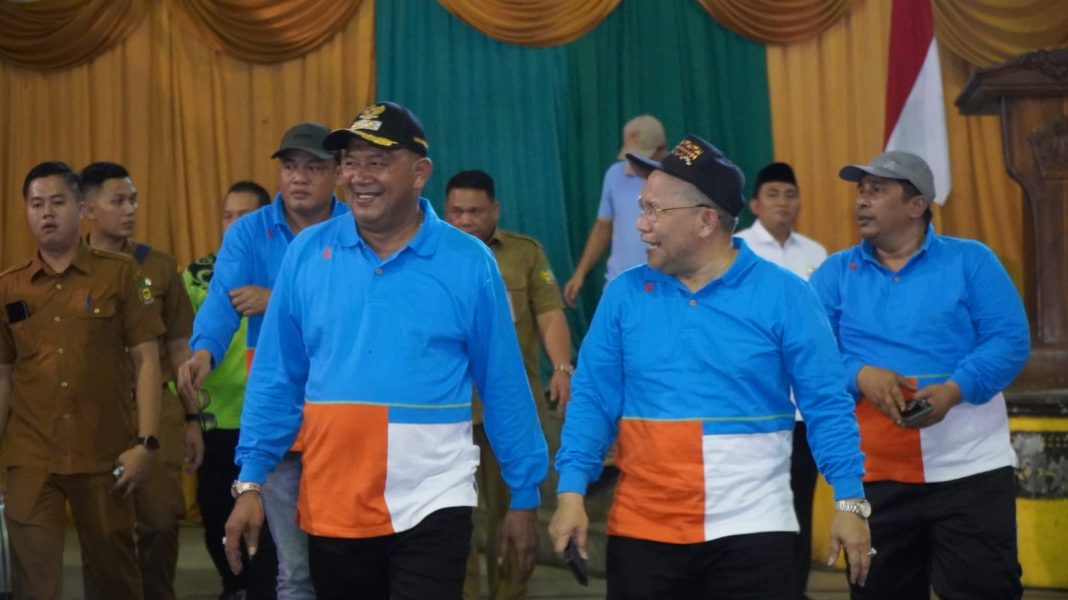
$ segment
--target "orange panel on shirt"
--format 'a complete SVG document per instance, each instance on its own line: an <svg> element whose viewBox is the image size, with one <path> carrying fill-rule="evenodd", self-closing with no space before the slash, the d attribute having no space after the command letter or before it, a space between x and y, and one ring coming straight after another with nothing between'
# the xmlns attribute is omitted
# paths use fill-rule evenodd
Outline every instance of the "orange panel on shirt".
<svg viewBox="0 0 1068 600"><path fill-rule="evenodd" d="M886 480L908 483L921 483L925 481L921 442L919 429L899 427L864 397L857 405L856 415L861 435L861 449L865 455L865 475L863 479L868 482Z"/></svg>
<svg viewBox="0 0 1068 600"><path fill-rule="evenodd" d="M394 534L389 510L384 498L387 463L388 407L356 404L319 404L307 402L304 407L304 419L301 435L303 446L303 471L298 506L302 529L309 533L322 536L360 538Z"/></svg>
<svg viewBox="0 0 1068 600"><path fill-rule="evenodd" d="M705 541L705 481L701 421L666 422L623 419L620 424L617 464L621 475L608 521L608 534L671 543L695 543Z"/></svg>

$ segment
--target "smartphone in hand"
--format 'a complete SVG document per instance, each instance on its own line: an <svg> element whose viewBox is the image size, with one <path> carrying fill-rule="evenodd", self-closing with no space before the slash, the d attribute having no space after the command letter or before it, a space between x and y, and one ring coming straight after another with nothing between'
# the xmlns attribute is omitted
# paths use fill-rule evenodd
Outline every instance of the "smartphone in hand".
<svg viewBox="0 0 1068 600"><path fill-rule="evenodd" d="M901 413L903 424L907 427L914 427L924 420L933 410L933 406L925 399L914 399L906 406L906 410Z"/></svg>
<svg viewBox="0 0 1068 600"><path fill-rule="evenodd" d="M563 554L564 561L571 571L578 583L583 586L588 586L588 572L586 560L580 555L574 538L570 538Z"/></svg>

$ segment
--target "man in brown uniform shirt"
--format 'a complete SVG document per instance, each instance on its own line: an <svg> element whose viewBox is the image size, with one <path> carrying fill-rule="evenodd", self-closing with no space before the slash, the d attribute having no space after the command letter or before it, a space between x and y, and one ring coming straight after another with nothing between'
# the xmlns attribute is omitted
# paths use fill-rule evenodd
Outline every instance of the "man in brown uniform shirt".
<svg viewBox="0 0 1068 600"><path fill-rule="evenodd" d="M184 513L185 503L181 483L181 468L183 461L190 472L196 472L203 455L203 442L198 403L183 396L181 401L166 386L178 368L190 355L189 344L194 314L191 302L179 274L176 261L172 257L145 244L131 241L138 204L137 191L124 166L109 162L96 162L85 167L80 174L82 191L85 198L84 215L90 224L86 241L91 247L132 256L149 282L154 302L150 304L160 316L167 331L160 337L161 379L164 383L160 420L160 453L144 481L134 491L138 562L141 570L145 597L155 600L173 600L178 548L179 520ZM87 598L94 600L90 585L86 585ZM83 552L84 562L91 560L91 555Z"/></svg>
<svg viewBox="0 0 1068 600"><path fill-rule="evenodd" d="M538 372L540 347L544 347L554 369L550 385L550 400L556 402L557 413L562 414L570 396L570 377L572 373L570 332L564 315L561 294L540 244L533 238L501 230L497 226L501 207L495 198L494 180L484 171L471 170L456 173L447 184L446 219L450 224L482 240L494 254L506 285L515 326L528 380L535 398L540 421L544 423L548 417L548 408L542 401L542 389ZM486 512L486 558L490 599L521 599L527 596L526 584L515 581L512 556L503 548L498 548L497 533L500 521L508 511L508 492L481 423L481 403L473 402L475 440L481 449L480 466L476 478ZM464 599L478 599L478 570L477 549L473 544L464 591ZM498 558L503 558L502 564L498 567Z"/></svg>
<svg viewBox="0 0 1068 600"><path fill-rule="evenodd" d="M6 518L12 553L14 592L16 598L58 600L61 596L65 501L70 501L81 544L92 552L91 577L104 599L143 599L141 579L136 563L133 536L134 514L128 494L148 473L159 445L157 437L161 385L157 339L164 327L153 309L151 290L131 258L88 248L79 238L81 198L78 177L64 163L50 162L33 167L22 185L28 223L40 249L33 258L0 274L0 302L5 308L0 325L0 435L7 474ZM137 423L128 405L132 386L136 389Z"/></svg>

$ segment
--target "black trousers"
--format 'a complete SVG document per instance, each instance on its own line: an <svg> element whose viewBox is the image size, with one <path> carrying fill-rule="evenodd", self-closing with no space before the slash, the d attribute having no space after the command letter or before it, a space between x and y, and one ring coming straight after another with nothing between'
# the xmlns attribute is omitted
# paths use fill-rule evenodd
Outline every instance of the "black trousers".
<svg viewBox="0 0 1068 600"><path fill-rule="evenodd" d="M770 532L732 536L696 544L672 544L610 535L607 544L607 599L612 600L715 600L773 600L790 598L794 546L797 534L790 532Z"/></svg>
<svg viewBox="0 0 1068 600"><path fill-rule="evenodd" d="M308 545L311 574L318 600L345 600L357 598L399 600L449 600L461 598L472 532L472 507L454 507L439 510L431 514L412 529L385 536L357 539L324 537L309 535Z"/></svg>
<svg viewBox="0 0 1068 600"><path fill-rule="evenodd" d="M795 512L800 525L800 531L795 547L795 559L793 578L794 600L806 599L805 592L811 568L812 526L813 500L819 474L807 440L807 429L804 422L796 421L794 430L791 463L791 483Z"/></svg>
<svg viewBox="0 0 1068 600"><path fill-rule="evenodd" d="M235 452L240 430L224 429L213 429L204 432L205 453L203 461L198 471L197 501L203 518L205 546L217 571L222 579L224 593L231 594L246 589L248 600L273 600L276 596L277 559L274 545L267 527L263 527L255 560L251 563L245 558L245 567L240 575L234 575L227 562L221 539L225 534L225 524L234 505L230 490L231 483L237 478L240 469L234 464Z"/></svg>
<svg viewBox="0 0 1068 600"><path fill-rule="evenodd" d="M1013 468L1006 467L948 482L913 484L885 481L865 483L865 491L873 511L870 520L873 547L877 548L865 588L851 587L851 597L855 600L928 600L932 586L939 599L969 599L1012 600L1022 597L1021 568L1018 562Z"/></svg>

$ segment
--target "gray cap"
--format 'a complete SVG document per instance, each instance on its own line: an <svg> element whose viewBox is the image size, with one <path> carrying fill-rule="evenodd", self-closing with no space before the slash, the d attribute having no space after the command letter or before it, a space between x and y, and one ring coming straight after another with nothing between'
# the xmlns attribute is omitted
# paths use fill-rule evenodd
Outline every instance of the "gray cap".
<svg viewBox="0 0 1068 600"><path fill-rule="evenodd" d="M906 180L916 187L929 202L933 202L935 198L935 191L934 178L931 170L927 163L919 156L908 152L895 150L886 152L877 156L866 165L848 165L840 169L839 174L840 178L846 181L859 182L865 174L891 179Z"/></svg>
<svg viewBox="0 0 1068 600"><path fill-rule="evenodd" d="M324 149L323 142L330 132L326 126L316 122L305 122L294 126L287 130L282 139L279 148L270 158L277 158L285 152L291 150L302 150L324 160L336 157L334 153Z"/></svg>

